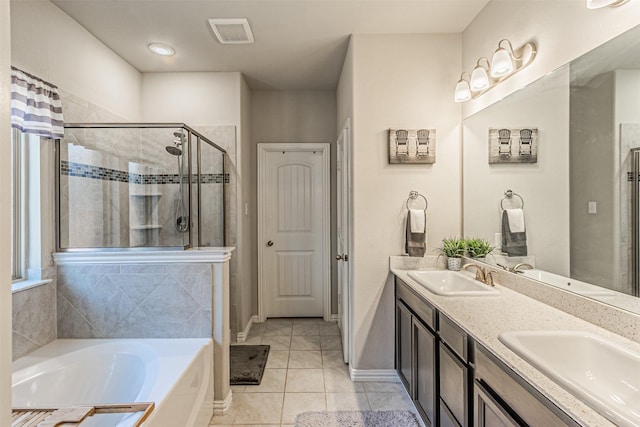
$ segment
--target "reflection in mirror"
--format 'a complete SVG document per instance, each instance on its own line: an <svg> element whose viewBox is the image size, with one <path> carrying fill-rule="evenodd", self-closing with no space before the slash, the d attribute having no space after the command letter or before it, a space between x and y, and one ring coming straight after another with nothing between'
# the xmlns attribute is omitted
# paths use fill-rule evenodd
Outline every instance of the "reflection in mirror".
<svg viewBox="0 0 640 427"><path fill-rule="evenodd" d="M639 169L633 172L634 154L640 167L640 88L640 27L636 27L517 92L466 119L463 126L464 138L464 234L468 237L480 237L493 242L497 248L485 261L503 267L543 282L629 310L640 313L640 300L629 295L638 296L639 262L634 262L640 255L633 243L640 241ZM531 129L538 129L537 160L532 163L508 161L489 163L491 129ZM517 193L525 202L524 215L527 256L506 256L502 220L503 210L518 208L519 200L515 197L504 199L507 189ZM511 136L511 147L520 144L519 135ZM535 268L522 267L523 262Z"/></svg>

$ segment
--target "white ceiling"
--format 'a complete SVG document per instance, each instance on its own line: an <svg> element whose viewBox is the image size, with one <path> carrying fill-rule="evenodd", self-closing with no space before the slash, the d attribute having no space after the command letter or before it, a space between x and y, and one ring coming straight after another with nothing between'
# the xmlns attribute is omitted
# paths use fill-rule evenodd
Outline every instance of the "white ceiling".
<svg viewBox="0 0 640 427"><path fill-rule="evenodd" d="M240 71L245 75L250 86L255 89L299 90L306 89L335 89L347 49L349 36L353 33L458 33L463 31L490 0L221 0L51 0L60 8L139 71L143 72ZM239 18L248 18L256 40L254 45L220 45L206 21L210 18ZM162 42L176 48L176 55L166 59L152 54L146 49L150 42Z"/></svg>

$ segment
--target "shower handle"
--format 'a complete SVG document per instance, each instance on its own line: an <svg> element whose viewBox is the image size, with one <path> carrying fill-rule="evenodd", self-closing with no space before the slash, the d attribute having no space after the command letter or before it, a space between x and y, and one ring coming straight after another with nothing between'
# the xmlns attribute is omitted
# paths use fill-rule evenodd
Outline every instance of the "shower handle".
<svg viewBox="0 0 640 427"><path fill-rule="evenodd" d="M266 243L267 248L268 247L270 247L274 245L274 242L270 240Z"/></svg>

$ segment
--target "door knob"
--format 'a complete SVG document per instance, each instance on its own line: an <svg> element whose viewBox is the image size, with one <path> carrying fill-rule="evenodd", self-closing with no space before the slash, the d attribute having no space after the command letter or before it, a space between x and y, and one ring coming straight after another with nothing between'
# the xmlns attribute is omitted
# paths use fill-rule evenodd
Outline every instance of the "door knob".
<svg viewBox="0 0 640 427"><path fill-rule="evenodd" d="M266 243L267 248L268 247L270 247L274 245L274 242L270 240Z"/></svg>
<svg viewBox="0 0 640 427"><path fill-rule="evenodd" d="M342 254L344 255L336 255L335 259L339 261L342 260L346 262L347 260L348 262L348 255L346 254Z"/></svg>

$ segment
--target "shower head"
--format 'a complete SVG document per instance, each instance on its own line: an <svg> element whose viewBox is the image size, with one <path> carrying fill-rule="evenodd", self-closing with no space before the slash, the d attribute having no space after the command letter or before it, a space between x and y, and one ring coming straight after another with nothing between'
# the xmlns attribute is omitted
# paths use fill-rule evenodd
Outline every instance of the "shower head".
<svg viewBox="0 0 640 427"><path fill-rule="evenodd" d="M182 155L182 150L179 148L175 146L166 146L165 148L168 153L175 156L179 156Z"/></svg>
<svg viewBox="0 0 640 427"><path fill-rule="evenodd" d="M184 143L185 141L185 137L182 131L178 131L173 133L174 137L174 141L173 139L174 144L178 145L178 146Z"/></svg>

